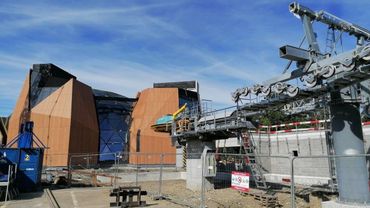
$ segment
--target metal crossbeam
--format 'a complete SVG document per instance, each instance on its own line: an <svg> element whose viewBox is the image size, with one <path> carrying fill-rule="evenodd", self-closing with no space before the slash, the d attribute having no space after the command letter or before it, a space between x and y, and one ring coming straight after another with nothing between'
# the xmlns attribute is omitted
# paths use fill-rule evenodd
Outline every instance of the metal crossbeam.
<svg viewBox="0 0 370 208"><path fill-rule="evenodd" d="M370 40L370 32L362 27L341 19L324 11L315 12L308 8L297 3L293 3L288 7L292 13L299 16L302 21L306 39L309 49L304 49L286 45L280 48L280 57L284 58L296 63L297 68L289 73L286 72L281 75L250 87L246 87L238 89L233 93L233 101L238 102L249 96L257 97L258 102L251 102L243 105L241 109L249 111L264 110L271 108L281 107L285 105L289 105L294 113L312 109L314 105L310 105L300 106L295 105L298 101L322 98L328 95L328 93L340 90L354 85L370 78L370 45L364 42ZM327 25L333 34L338 30L342 33L345 32L355 36L357 39L357 46L353 49L336 55L330 54L321 54L312 25L312 21L318 21ZM293 86L291 80L297 80L297 82L303 82L303 86ZM298 110L292 109L296 107L300 108Z"/></svg>

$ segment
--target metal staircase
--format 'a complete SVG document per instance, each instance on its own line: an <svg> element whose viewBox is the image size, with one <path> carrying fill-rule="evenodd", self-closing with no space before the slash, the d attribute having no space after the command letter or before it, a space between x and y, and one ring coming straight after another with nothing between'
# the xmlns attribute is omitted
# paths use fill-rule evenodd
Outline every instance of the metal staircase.
<svg viewBox="0 0 370 208"><path fill-rule="evenodd" d="M255 182L256 187L261 189L265 189L269 188L267 187L265 179L262 173L261 166L261 162L257 154L256 150L256 146L253 139L251 135L248 131L244 131L240 133L241 144L243 145L244 150L246 154L245 155L249 168L250 166L252 176Z"/></svg>

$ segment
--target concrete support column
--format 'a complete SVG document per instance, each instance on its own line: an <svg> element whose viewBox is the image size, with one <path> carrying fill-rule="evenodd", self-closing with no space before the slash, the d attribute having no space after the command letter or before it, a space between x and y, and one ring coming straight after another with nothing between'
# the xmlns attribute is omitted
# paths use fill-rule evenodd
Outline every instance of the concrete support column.
<svg viewBox="0 0 370 208"><path fill-rule="evenodd" d="M183 146L177 146L176 149L176 168L183 168L184 164L183 159L183 155L184 151Z"/></svg>
<svg viewBox="0 0 370 208"><path fill-rule="evenodd" d="M186 180L186 185L188 189L195 191L200 191L202 186L202 153L204 157L206 153L209 150L215 150L215 142L213 141L190 140L189 140L187 142L187 157ZM213 189L213 185L212 178L206 178L205 183L205 190Z"/></svg>
<svg viewBox="0 0 370 208"><path fill-rule="evenodd" d="M340 93L333 93L331 96L333 101L330 106L331 112L331 120L334 149L336 155L349 155L364 154L364 144L359 106L357 103L349 103L342 99ZM368 183L369 179L365 157L355 157L349 158L342 157L335 159L339 196L339 203L360 204L369 203L369 187Z"/></svg>

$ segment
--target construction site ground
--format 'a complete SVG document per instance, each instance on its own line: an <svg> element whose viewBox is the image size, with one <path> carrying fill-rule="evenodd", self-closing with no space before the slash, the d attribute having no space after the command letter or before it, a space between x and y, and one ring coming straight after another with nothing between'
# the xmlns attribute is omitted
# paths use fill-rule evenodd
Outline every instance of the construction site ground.
<svg viewBox="0 0 370 208"><path fill-rule="evenodd" d="M147 204L147 207L159 208L160 207L199 207L201 199L200 197L200 193L191 191L185 188L186 184L184 180L177 180L173 181L163 181L162 192L166 199L162 200L154 200L153 196L157 195L158 182L140 182L142 189L148 191L148 195L143 197ZM52 191L61 208L66 207L84 208L91 207L109 207L109 203L113 202L114 198L109 197L110 187L83 187L79 188L73 188L57 189ZM229 189L220 189L208 191L207 190L205 202L207 207L263 207L259 200L254 199L254 197L249 195L242 196L237 190ZM39 208L49 207L49 202L44 192L38 192L34 193L22 194L17 200L10 201L6 204L2 203L0 207L16 208L16 207ZM309 197L309 202L302 197L297 197L297 207L321 207L320 199L316 197ZM283 189L276 193L280 207L290 207L290 196L289 189ZM120 186L131 185L133 184L120 184Z"/></svg>

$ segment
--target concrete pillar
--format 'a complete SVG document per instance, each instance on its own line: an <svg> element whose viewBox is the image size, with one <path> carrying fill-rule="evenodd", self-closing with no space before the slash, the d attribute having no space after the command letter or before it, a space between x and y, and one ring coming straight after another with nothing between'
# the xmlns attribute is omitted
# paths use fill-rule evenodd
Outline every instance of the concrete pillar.
<svg viewBox="0 0 370 208"><path fill-rule="evenodd" d="M176 168L182 168L184 167L183 156L183 146L177 146L176 149Z"/></svg>
<svg viewBox="0 0 370 208"><path fill-rule="evenodd" d="M347 155L364 154L364 144L361 120L358 104L346 102L339 93L332 93L332 102L330 106L331 112L331 120L334 149L336 155ZM347 203L360 204L369 203L369 187L368 182L369 180L365 157L342 158L335 158L339 196L339 203Z"/></svg>
<svg viewBox="0 0 370 208"><path fill-rule="evenodd" d="M201 190L202 182L202 153L204 157L206 153L209 150L215 150L215 142L213 141L204 141L198 140L194 139L196 140L188 140L187 143L187 157L186 180L186 187L191 190L195 191L199 191ZM213 185L212 178L206 178L205 183L205 190L213 189Z"/></svg>

